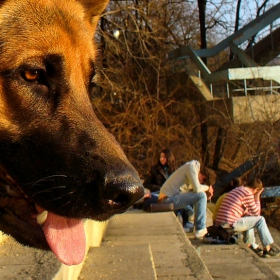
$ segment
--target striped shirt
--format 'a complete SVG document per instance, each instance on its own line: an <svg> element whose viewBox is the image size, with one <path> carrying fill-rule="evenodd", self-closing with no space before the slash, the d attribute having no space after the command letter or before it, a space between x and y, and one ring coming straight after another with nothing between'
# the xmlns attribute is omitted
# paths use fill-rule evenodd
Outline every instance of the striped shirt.
<svg viewBox="0 0 280 280"><path fill-rule="evenodd" d="M227 194L223 200L217 214L216 221L217 224L228 224L232 226L238 219L244 216L256 216L260 215L261 210L260 205L260 201L255 201L254 194L249 190L245 187L241 186L236 188Z"/></svg>

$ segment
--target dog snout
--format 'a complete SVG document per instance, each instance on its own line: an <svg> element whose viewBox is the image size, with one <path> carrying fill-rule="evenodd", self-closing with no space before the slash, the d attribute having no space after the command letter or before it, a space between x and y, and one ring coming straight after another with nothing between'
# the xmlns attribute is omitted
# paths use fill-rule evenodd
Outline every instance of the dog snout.
<svg viewBox="0 0 280 280"><path fill-rule="evenodd" d="M125 211L128 207L132 205L144 196L144 189L142 184L138 176L133 177L133 176L127 174L123 174L121 182L114 177L108 178L107 176L107 183L106 183L103 196L113 208L117 212L121 212Z"/></svg>
<svg viewBox="0 0 280 280"><path fill-rule="evenodd" d="M113 203L122 208L127 208L137 201L143 197L144 193L142 185L132 185L128 186L118 185L112 184L114 185L106 186L110 189L106 194L105 198L112 201Z"/></svg>

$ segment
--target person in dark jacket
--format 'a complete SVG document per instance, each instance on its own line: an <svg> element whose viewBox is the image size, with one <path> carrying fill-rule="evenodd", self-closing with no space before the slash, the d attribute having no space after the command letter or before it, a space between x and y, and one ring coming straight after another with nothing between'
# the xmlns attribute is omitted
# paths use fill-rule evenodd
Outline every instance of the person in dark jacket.
<svg viewBox="0 0 280 280"><path fill-rule="evenodd" d="M143 184L145 188L149 189L151 193L152 192L158 192L163 184L167 179L175 170L176 169L175 164L175 158L173 154L170 149L165 149L160 152L157 164L153 165L148 175Z"/></svg>
<svg viewBox="0 0 280 280"><path fill-rule="evenodd" d="M149 211L149 208L151 204L157 203L159 191L161 187L168 178L176 169L175 162L175 157L170 149L163 149L159 154L158 160L156 164L152 166L146 178L143 183L144 187L149 191L145 195L142 201L141 201L135 205L135 208L142 209L145 211Z"/></svg>

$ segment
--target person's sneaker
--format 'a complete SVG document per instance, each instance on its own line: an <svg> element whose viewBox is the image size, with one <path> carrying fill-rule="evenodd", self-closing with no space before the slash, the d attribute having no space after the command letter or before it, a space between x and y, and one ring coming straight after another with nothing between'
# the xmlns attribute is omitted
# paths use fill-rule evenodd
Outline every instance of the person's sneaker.
<svg viewBox="0 0 280 280"><path fill-rule="evenodd" d="M184 226L184 231L187 233L193 232L194 228L194 224L187 222Z"/></svg>
<svg viewBox="0 0 280 280"><path fill-rule="evenodd" d="M263 254L263 250L261 248L257 247L258 248L253 248L251 244L249 248L259 256L262 256Z"/></svg>
<svg viewBox="0 0 280 280"><path fill-rule="evenodd" d="M264 250L263 253L263 257L267 258L271 257L275 257L279 255L280 253L280 251L276 249L272 248L271 247L270 251L268 251Z"/></svg>
<svg viewBox="0 0 280 280"><path fill-rule="evenodd" d="M194 232L194 238L197 239L202 239L203 238L206 233L207 235L207 230L205 227L204 229L198 230Z"/></svg>

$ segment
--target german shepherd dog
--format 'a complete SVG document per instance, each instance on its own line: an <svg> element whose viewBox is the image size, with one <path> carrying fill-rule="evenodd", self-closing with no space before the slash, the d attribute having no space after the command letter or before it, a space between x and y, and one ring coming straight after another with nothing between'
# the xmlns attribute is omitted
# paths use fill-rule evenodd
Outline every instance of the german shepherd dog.
<svg viewBox="0 0 280 280"><path fill-rule="evenodd" d="M95 29L100 16L107 4L108 0L0 0L0 230L12 236L22 244L53 251L59 260L67 265L79 264L83 259L85 252L85 236L82 219L87 218L103 221L115 214L124 212L131 205L143 196L144 191L137 173L112 135L108 133L93 112L89 96L95 71L95 64L97 53L93 40Z"/></svg>

